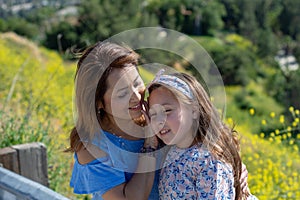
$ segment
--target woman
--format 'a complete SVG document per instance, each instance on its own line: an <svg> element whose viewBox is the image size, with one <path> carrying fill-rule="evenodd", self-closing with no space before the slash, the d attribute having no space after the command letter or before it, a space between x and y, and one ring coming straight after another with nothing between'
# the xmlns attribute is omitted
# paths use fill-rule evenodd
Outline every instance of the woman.
<svg viewBox="0 0 300 200"><path fill-rule="evenodd" d="M144 140L144 132L142 128L144 124L144 119L141 110L141 97L145 89L144 84L138 72L137 67L138 55L131 50L111 43L101 43L99 42L85 52L78 62L78 67L76 73L76 94L77 122L71 133L70 140L71 145L70 150L75 152L75 162L70 186L74 187L74 192L79 194L92 193L94 199L148 199L152 187L155 174L155 157L147 156L138 157L137 155L141 150L146 153L156 148L155 140L152 142L149 138ZM136 171L145 172L132 174ZM153 191L154 194L158 192Z"/></svg>

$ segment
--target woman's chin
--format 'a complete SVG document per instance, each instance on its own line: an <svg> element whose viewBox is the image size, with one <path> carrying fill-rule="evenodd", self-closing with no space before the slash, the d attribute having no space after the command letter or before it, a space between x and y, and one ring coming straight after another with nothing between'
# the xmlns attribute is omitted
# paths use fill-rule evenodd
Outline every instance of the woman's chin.
<svg viewBox="0 0 300 200"><path fill-rule="evenodd" d="M136 124L143 127L144 126L146 125L146 120L143 114L141 114L137 117L132 117L132 119L134 122Z"/></svg>

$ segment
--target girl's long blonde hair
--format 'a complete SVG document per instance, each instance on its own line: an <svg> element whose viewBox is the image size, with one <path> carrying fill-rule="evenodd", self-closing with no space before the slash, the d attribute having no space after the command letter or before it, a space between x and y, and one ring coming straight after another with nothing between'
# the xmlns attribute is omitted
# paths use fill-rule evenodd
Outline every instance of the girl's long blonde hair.
<svg viewBox="0 0 300 200"><path fill-rule="evenodd" d="M242 164L241 159L239 153L240 148L238 138L238 134L233 128L229 128L222 120L219 113L215 107L212 103L207 93L202 85L194 77L184 73L175 73L170 76L174 76L184 81L189 87L192 93L193 99L188 98L188 97L178 90L163 84L155 83L149 87L149 94L156 88L161 86L165 87L171 91L178 99L182 103L194 106L198 109L199 117L195 127L197 127L196 134L194 140L194 144L201 143L205 145L215 158L223 161L230 164L232 166L234 173L234 184L236 196L235 199L237 200L242 199L242 195L240 183L241 170Z"/></svg>

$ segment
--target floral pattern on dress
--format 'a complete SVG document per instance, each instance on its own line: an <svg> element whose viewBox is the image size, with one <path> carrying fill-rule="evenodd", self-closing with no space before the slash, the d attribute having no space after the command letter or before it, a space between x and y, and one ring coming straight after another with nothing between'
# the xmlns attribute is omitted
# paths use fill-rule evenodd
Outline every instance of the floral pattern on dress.
<svg viewBox="0 0 300 200"><path fill-rule="evenodd" d="M196 145L185 149L181 149L175 146L171 147L170 151L169 151L162 169L159 184L159 193L160 199L166 200L169 199L175 200L182 199L216 199L227 200L235 198L234 179L233 171L231 165L225 163L219 160L215 159L207 149L200 145Z"/></svg>

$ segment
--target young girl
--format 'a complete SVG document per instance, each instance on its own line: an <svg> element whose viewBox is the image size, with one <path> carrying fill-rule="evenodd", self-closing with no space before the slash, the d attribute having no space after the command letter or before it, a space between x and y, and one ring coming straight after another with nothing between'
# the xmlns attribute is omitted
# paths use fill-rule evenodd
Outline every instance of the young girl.
<svg viewBox="0 0 300 200"><path fill-rule="evenodd" d="M242 199L242 195L240 181L242 163L239 154L239 145L236 132L225 125L220 118L215 108L211 102L206 92L198 81L194 77L181 73L170 75L161 75L156 77L149 87L149 114L151 126L158 137L167 145L171 145L170 149L167 155L160 175L159 192L160 199Z"/></svg>

